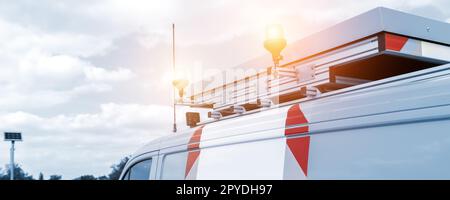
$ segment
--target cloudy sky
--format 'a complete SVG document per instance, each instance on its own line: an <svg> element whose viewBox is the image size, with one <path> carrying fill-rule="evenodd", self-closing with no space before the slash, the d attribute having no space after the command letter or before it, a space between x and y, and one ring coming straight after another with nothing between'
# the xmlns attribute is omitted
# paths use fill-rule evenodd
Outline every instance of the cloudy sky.
<svg viewBox="0 0 450 200"><path fill-rule="evenodd" d="M177 66L185 69L195 65L207 68L224 68L234 66L265 53L262 47L264 28L267 24L276 22L284 26L288 42L294 41L345 19L379 6L384 6L439 20L450 22L450 2L446 0L416 0L412 1L398 0L387 1L359 0L355 1L339 0L328 1L278 0L213 0L92 0L87 1L73 0L60 1L52 0L0 0L0 131L23 131L24 142L17 144L16 160L27 171L36 177L42 171L47 179L50 174L61 174L66 180L85 174L104 175L110 171L110 166L145 143L157 137L171 133L171 91L170 87L171 67L171 23L175 21L177 28ZM0 145L0 166L3 170L9 159L9 144L3 141Z"/></svg>

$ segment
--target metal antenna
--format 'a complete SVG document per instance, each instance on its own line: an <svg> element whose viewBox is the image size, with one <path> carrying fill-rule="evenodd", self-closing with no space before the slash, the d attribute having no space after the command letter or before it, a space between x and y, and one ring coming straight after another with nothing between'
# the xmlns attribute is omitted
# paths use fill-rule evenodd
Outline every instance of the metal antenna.
<svg viewBox="0 0 450 200"><path fill-rule="evenodd" d="M173 22L172 27L172 55L173 79L175 79L175 65L176 67L175 58L175 25ZM177 132L176 117L176 92L174 87L173 90L173 131L174 133Z"/></svg>

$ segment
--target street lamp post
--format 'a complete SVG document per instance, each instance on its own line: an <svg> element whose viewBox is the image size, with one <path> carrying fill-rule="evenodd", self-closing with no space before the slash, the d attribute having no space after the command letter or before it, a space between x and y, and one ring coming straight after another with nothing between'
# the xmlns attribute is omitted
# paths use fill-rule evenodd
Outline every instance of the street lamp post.
<svg viewBox="0 0 450 200"><path fill-rule="evenodd" d="M22 141L22 136L20 132L5 132L4 135L4 140L7 141L11 141L10 156L10 180L14 180L14 152L15 148L14 146L16 141Z"/></svg>
<svg viewBox="0 0 450 200"><path fill-rule="evenodd" d="M11 141L10 156L10 180L14 180L14 149L15 151L14 147L15 141Z"/></svg>

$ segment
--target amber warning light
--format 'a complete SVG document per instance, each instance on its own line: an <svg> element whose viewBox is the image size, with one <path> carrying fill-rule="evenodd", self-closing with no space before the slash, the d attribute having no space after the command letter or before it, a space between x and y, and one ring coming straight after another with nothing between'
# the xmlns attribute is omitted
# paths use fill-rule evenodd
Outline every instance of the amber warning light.
<svg viewBox="0 0 450 200"><path fill-rule="evenodd" d="M281 25L277 24L271 24L273 25L268 25L266 28L266 38L264 44L265 49L269 51L272 55L273 61L276 69L277 66L278 68L279 61L282 60L281 51L285 48L287 43L285 38L284 35L284 31Z"/></svg>

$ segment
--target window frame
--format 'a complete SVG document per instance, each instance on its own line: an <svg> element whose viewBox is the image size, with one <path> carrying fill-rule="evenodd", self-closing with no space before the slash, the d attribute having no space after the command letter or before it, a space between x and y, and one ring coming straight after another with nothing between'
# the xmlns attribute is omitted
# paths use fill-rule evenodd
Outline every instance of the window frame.
<svg viewBox="0 0 450 200"><path fill-rule="evenodd" d="M160 166L158 172L159 170L159 177L158 175L159 180L184 180L184 176L183 175L183 179L166 179L163 177L164 173L164 170L168 170L166 169L165 168L165 162L167 157L172 155L186 153L186 162L188 158L189 151L183 150L185 151L176 151L164 154L160 156Z"/></svg>
<svg viewBox="0 0 450 200"><path fill-rule="evenodd" d="M146 153L145 153L135 157L132 157L128 162L123 170L124 170L123 176L121 176L119 180L130 180L130 171L136 164L152 159L151 163L149 175L149 179L147 180L156 180L157 178L156 174L157 174L158 169L159 155L158 156L159 151L154 151Z"/></svg>
<svg viewBox="0 0 450 200"><path fill-rule="evenodd" d="M152 157L144 159L143 159L136 162L131 165L127 170L124 177L127 178L122 180L152 180L151 177L152 179L151 175L153 163L154 161ZM148 178L146 179L130 179L131 175L131 173L134 167L144 162L148 162L146 161L150 161L150 164L148 174Z"/></svg>

